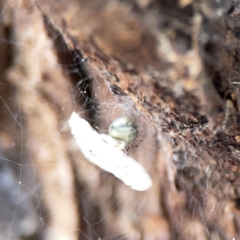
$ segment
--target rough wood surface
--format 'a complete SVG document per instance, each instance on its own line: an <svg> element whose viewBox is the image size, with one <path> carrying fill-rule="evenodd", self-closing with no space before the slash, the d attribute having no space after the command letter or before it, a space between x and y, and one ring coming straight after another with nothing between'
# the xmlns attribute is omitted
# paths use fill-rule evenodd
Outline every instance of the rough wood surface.
<svg viewBox="0 0 240 240"><path fill-rule="evenodd" d="M178 0L87 1L62 0L8 1L1 0L0 35L0 69L1 73L0 92L1 119L0 124L0 162L1 166L0 185L0 225L1 239L164 239L240 239L240 168L239 164L240 150L240 91L239 56L240 2L228 0ZM131 149L129 154L139 161L147 169L153 180L153 187L145 192L135 192L110 175L87 162L76 147L66 122L72 111L76 111L104 133L115 118L124 114L132 115L139 127L138 148Z"/></svg>

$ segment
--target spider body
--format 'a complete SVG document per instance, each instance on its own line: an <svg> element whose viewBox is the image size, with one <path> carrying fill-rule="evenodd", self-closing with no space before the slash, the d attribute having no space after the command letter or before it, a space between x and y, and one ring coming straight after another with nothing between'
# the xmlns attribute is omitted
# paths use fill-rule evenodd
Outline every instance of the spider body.
<svg viewBox="0 0 240 240"><path fill-rule="evenodd" d="M133 143L137 136L138 132L137 126L132 119L126 116L125 116L118 118L114 121L113 122L109 128L109 135L116 140L121 143L123 149L126 148Z"/></svg>

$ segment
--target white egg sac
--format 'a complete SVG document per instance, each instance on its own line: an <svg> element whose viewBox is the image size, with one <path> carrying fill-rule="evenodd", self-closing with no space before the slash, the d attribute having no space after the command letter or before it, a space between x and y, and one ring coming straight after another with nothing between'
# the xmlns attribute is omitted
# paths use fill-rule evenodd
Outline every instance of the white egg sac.
<svg viewBox="0 0 240 240"><path fill-rule="evenodd" d="M81 151L87 160L94 164L103 170L113 174L114 176L123 181L126 185L135 190L140 191L144 191L148 189L152 186L152 181L149 175L143 166L135 160L116 147L118 144L113 138L107 135L102 134L98 134L90 125L87 121L78 116L74 111L69 119L69 123L71 130L71 132L75 140Z"/></svg>

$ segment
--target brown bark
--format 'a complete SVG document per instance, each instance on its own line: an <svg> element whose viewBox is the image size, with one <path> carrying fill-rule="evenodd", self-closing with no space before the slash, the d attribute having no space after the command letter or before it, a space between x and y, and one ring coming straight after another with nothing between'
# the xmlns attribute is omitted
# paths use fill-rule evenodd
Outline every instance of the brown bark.
<svg viewBox="0 0 240 240"><path fill-rule="evenodd" d="M240 5L239 1L193 0L161 0L103 1L65 0L7 1L1 0L0 40L1 54L0 68L1 72L0 93L1 122L0 127L1 156L0 195L0 229L2 239L164 239L240 239L240 200L239 175L240 139L239 116L240 109L239 76L239 13ZM146 168L153 180L153 187L145 192L137 192L129 188L109 174L101 170L84 159L71 136L67 122L73 110L89 121L94 127L105 133L113 120L123 114L131 115L138 125L139 135L135 142L139 146L130 150L130 154Z"/></svg>

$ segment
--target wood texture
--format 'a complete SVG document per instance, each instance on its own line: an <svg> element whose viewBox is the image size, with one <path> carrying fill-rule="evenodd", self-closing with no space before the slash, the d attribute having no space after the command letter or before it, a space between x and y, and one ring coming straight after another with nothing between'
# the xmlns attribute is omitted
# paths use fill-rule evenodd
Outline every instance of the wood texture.
<svg viewBox="0 0 240 240"><path fill-rule="evenodd" d="M0 133L2 186L0 201L4 210L14 206L12 211L0 213L0 223L3 239L164 239L240 239L240 200L239 175L240 139L239 116L240 109L239 70L239 19L240 1L190 0L155 0L107 1L67 0L6 1L1 0L0 43L1 54L0 67L1 75L0 90L1 114ZM76 111L95 127L106 133L108 127L114 119L124 114L131 115L139 126L139 135L135 142L140 146L130 150L129 154L138 160L149 172L154 183L149 191L140 193L129 189L111 175L102 171L85 160L75 145L66 123L72 111ZM7 186L3 185L4 176L9 180Z"/></svg>

